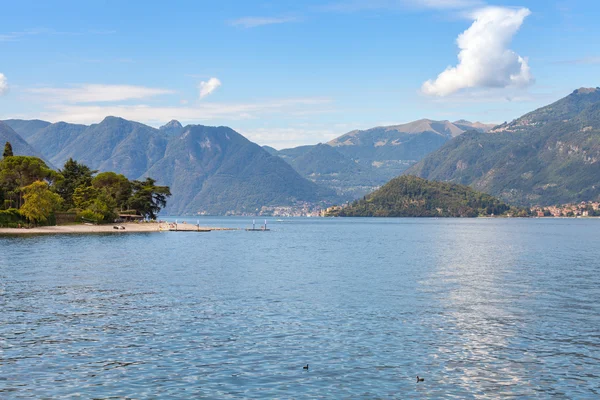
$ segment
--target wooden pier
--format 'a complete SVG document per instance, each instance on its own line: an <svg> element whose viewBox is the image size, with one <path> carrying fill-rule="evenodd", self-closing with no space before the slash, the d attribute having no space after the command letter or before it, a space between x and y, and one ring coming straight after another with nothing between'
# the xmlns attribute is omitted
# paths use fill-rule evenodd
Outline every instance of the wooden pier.
<svg viewBox="0 0 600 400"><path fill-rule="evenodd" d="M204 227L196 224L178 223L162 223L159 229L160 231L179 232L202 232L202 233L214 231L236 230L238 229L232 228L226 228Z"/></svg>

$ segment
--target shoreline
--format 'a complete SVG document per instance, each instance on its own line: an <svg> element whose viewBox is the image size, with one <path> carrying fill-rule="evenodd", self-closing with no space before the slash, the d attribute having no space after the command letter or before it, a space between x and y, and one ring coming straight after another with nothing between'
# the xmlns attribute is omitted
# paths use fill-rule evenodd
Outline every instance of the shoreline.
<svg viewBox="0 0 600 400"><path fill-rule="evenodd" d="M30 228L0 228L0 235L16 235L39 234L77 234L100 233L137 233L160 232L168 232L170 223L119 223L121 224L93 225L82 224L80 225L67 225L45 226ZM177 231L214 231L237 230L236 228L202 227L198 227L190 224L178 224ZM126 229L114 229L114 226L122 226Z"/></svg>

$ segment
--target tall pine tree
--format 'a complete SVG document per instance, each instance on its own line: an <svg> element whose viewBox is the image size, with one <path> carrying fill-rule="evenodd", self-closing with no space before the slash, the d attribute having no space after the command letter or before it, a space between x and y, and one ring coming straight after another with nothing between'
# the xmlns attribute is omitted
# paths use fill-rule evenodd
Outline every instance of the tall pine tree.
<svg viewBox="0 0 600 400"><path fill-rule="evenodd" d="M14 156L13 155L12 144L11 146L10 142L6 142L5 145L3 154L3 158L10 157Z"/></svg>

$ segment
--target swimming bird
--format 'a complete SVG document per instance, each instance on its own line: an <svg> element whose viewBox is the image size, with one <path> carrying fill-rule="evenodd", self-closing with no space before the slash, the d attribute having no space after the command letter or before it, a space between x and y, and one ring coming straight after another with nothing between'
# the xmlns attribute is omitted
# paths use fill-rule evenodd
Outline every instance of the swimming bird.
<svg viewBox="0 0 600 400"><path fill-rule="evenodd" d="M308 370L309 369L309 365L308 364L302 368L305 370Z"/></svg>
<svg viewBox="0 0 600 400"><path fill-rule="evenodd" d="M417 374L416 379L417 377L417 383L422 382L424 382L425 379L424 378L420 378Z"/></svg>

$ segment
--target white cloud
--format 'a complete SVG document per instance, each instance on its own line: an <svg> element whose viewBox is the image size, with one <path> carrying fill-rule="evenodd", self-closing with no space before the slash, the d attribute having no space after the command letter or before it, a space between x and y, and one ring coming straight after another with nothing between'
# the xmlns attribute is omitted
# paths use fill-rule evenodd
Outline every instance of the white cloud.
<svg viewBox="0 0 600 400"><path fill-rule="evenodd" d="M231 21L228 23L232 26L247 28L253 28L261 26L275 24L279 24L298 21L298 18L294 17L244 17Z"/></svg>
<svg viewBox="0 0 600 400"><path fill-rule="evenodd" d="M533 82L533 78L527 60L508 48L511 41L530 12L527 8L516 9L497 7L488 7L475 11L472 15L474 21L470 28L458 36L457 43L460 50L458 56L459 62L457 66L448 68L438 75L437 79L425 82L422 87L422 91L428 95L445 96L466 88L490 88L523 87Z"/></svg>
<svg viewBox="0 0 600 400"><path fill-rule="evenodd" d="M264 128L246 129L239 129L238 131L250 140L261 145L268 145L278 149L290 148L302 145L320 143L325 143L339 136L345 132L341 131L335 131L326 127L319 128L317 127L307 128L303 127L293 128L288 127L282 128L279 127L269 128Z"/></svg>
<svg viewBox="0 0 600 400"><path fill-rule="evenodd" d="M213 93L217 88L221 86L221 81L218 79L213 77L206 81L202 81L199 86L200 92L200 98L203 98Z"/></svg>
<svg viewBox="0 0 600 400"><path fill-rule="evenodd" d="M331 103L330 99L320 98L294 98L269 101L259 101L248 103L200 103L194 106L169 107L165 106L152 106L143 104L133 105L93 105L59 104L49 105L43 113L34 116L52 122L62 121L85 124L96 123L108 115L115 115L126 119L133 120L157 126L173 119L181 120L191 123L198 123L210 120L219 120L224 121L253 119L265 115L272 117L283 114L288 115L299 110L319 112L325 104Z"/></svg>
<svg viewBox="0 0 600 400"><path fill-rule="evenodd" d="M125 85L85 84L67 88L44 87L27 89L26 92L36 95L38 99L49 102L58 103L82 103L105 102L112 102L136 99L142 99L155 96L174 93L174 91L160 88L151 88L139 86Z"/></svg>
<svg viewBox="0 0 600 400"><path fill-rule="evenodd" d="M4 74L0 73L0 95L4 95L8 90L8 83L6 78Z"/></svg>

